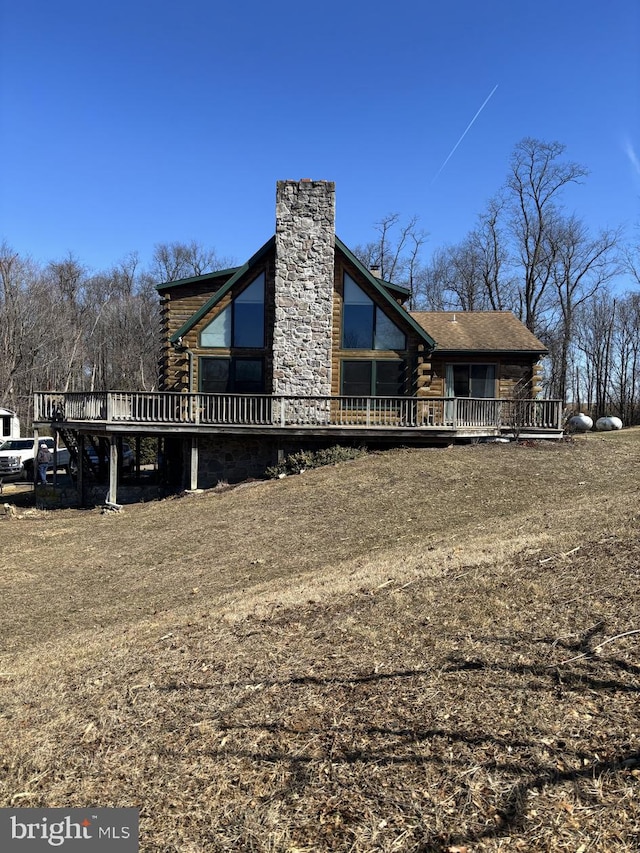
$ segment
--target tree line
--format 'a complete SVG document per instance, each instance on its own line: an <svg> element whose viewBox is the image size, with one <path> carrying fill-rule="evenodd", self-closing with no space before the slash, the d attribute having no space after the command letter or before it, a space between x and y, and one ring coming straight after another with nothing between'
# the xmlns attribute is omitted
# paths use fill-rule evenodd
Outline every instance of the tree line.
<svg viewBox="0 0 640 853"><path fill-rule="evenodd" d="M504 184L478 216L476 227L457 244L437 248L425 259L428 236L415 216L404 223L396 213L383 217L375 226L375 239L354 249L356 256L370 268L377 266L382 279L405 285L409 290L411 310L511 310L549 347L545 376L545 394L595 414L619 415L625 424L640 423L640 287L619 293L620 277L640 286L640 244L625 244L621 229L603 229L594 234L577 215L564 210L565 191L587 179L587 169L566 159L564 145L527 138L515 145ZM73 255L43 264L21 256L6 243L0 244L0 405L17 411L24 425L31 422L34 390L84 391L106 389L157 390L160 335L158 284L231 266L234 262L195 242L157 244L150 265L144 267L133 253L103 272L91 272Z"/></svg>
<svg viewBox="0 0 640 853"><path fill-rule="evenodd" d="M410 307L417 310L482 311L512 311L550 349L545 364L545 390L547 397L558 398L577 409L589 409L595 416L618 415L625 424L640 423L640 291L640 242L625 243L623 229L602 229L594 234L576 214L564 210L566 190L588 178L585 167L565 159L565 146L526 137L514 147L505 182L478 216L476 226L457 244L437 248L427 263L422 258L428 234L420 229L415 217L405 223L394 213L376 223L377 238L354 251L365 265L378 267L382 278L406 285L410 292ZM622 280L632 289L619 293Z"/></svg>
<svg viewBox="0 0 640 853"><path fill-rule="evenodd" d="M17 412L25 430L32 423L33 391L52 390L68 392L107 389L152 391L158 388L158 364L160 345L159 303L156 285L163 282L201 274L229 265L227 261L196 243L164 243L156 245L151 264L143 269L136 254L131 254L104 272L92 273L73 255L43 265L21 256L5 242L0 245L0 406Z"/></svg>

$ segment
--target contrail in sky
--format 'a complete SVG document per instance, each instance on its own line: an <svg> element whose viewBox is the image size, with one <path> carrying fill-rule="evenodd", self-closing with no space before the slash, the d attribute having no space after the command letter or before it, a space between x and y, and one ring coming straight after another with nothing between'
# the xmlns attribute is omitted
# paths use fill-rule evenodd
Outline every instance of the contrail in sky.
<svg viewBox="0 0 640 853"><path fill-rule="evenodd" d="M624 143L625 151L630 162L636 174L636 175L640 175L640 161L631 141L627 138Z"/></svg>
<svg viewBox="0 0 640 853"><path fill-rule="evenodd" d="M487 104L499 86L497 83L482 104L462 134L430 183L433 184L445 167L473 125L476 120Z"/></svg>

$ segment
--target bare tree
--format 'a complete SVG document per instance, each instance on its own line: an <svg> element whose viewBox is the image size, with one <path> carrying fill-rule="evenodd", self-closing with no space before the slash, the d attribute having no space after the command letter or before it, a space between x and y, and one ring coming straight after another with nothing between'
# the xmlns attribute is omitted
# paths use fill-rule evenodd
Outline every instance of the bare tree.
<svg viewBox="0 0 640 853"><path fill-rule="evenodd" d="M610 414L609 410L611 402L611 378L613 370L614 346L614 329L618 315L618 301L605 289L597 292L580 306L576 312L580 331L576 336L576 350L582 357L581 370L577 371L574 395L576 403L581 404L597 417Z"/></svg>
<svg viewBox="0 0 640 853"><path fill-rule="evenodd" d="M549 266L554 304L558 309L556 329L556 345L553 352L552 365L553 380L550 391L554 397L566 400L570 349L574 338L576 310L600 291L620 270L615 254L621 234L617 231L602 231L596 238L590 235L585 224L574 216L568 217L557 216L549 230L546 238L549 245L549 257L554 260Z"/></svg>
<svg viewBox="0 0 640 853"><path fill-rule="evenodd" d="M479 258L480 273L486 302L491 309L496 311L515 310L519 302L516 282L513 272L504 220L506 203L504 195L500 194L490 200L485 211L479 217L479 223L470 236Z"/></svg>
<svg viewBox="0 0 640 853"><path fill-rule="evenodd" d="M150 274L158 284L201 275L213 271L233 266L233 260L226 258L218 257L215 250L205 248L195 241L187 243L180 242L160 243L155 246Z"/></svg>
<svg viewBox="0 0 640 853"><path fill-rule="evenodd" d="M511 159L510 170L506 185L510 218L510 227L512 238L515 242L514 253L521 269L520 302L520 314L527 327L538 334L543 312L548 306L548 288L551 283L554 263L554 242L549 239L557 226L562 192L568 185L580 182L588 173L586 169L578 164L560 160L566 147L556 141L549 143L531 138L526 138L517 144Z"/></svg>
<svg viewBox="0 0 640 853"><path fill-rule="evenodd" d="M20 419L27 422L31 407L32 392L36 383L41 386L46 380L38 369L38 358L51 358L49 351L50 307L47 290L43 283L41 269L30 260L22 258L6 242L0 246L0 403L18 412Z"/></svg>
<svg viewBox="0 0 640 853"><path fill-rule="evenodd" d="M427 233L418 227L418 219L415 215L405 223L401 222L399 214L393 213L387 215L377 222L374 226L379 238L366 244L356 246L353 251L356 256L368 269L377 268L382 279L408 288L410 292L409 308L414 309L422 276L421 251L427 238Z"/></svg>

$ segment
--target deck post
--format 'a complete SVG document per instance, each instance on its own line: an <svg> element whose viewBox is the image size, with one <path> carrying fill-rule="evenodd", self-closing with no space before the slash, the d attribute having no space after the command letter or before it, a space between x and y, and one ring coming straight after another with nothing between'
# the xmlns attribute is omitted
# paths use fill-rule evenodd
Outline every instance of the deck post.
<svg viewBox="0 0 640 853"><path fill-rule="evenodd" d="M34 454L32 466L32 484L34 487L34 491L39 479L37 457L39 450L39 431L37 427L34 427L33 431L34 437Z"/></svg>
<svg viewBox="0 0 640 853"><path fill-rule="evenodd" d="M85 506L84 483L84 453L85 439L83 434L79 433L76 440L77 450L77 487L78 499L81 506Z"/></svg>
<svg viewBox="0 0 640 853"><path fill-rule="evenodd" d="M198 487L198 466L199 456L198 437L193 435L191 439L190 456L190 482L189 489L194 492Z"/></svg>
<svg viewBox="0 0 640 853"><path fill-rule="evenodd" d="M111 434L109 438L110 451L109 458L109 483L108 502L112 504L117 504L117 489L118 467L118 459L117 440L115 435Z"/></svg>

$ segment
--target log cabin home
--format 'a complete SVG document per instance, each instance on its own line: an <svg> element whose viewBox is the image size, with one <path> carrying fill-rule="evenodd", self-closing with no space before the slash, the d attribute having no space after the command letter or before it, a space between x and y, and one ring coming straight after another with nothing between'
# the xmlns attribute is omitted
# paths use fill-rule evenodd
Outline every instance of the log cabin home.
<svg viewBox="0 0 640 853"><path fill-rule="evenodd" d="M561 436L561 403L540 398L540 362L547 348L510 312L411 312L405 307L410 294L405 288L383 280L363 265L335 233L335 183L306 180L277 182L275 233L244 265L159 285L162 337L159 392L36 393L36 422L60 432L68 445L78 446L80 460L85 439L98 438L106 443L110 462L109 493L115 503L118 486L118 441L156 435L170 482L177 488L201 488L258 475L288 452L340 443L375 444L449 444L453 441L513 436L553 438Z"/></svg>

